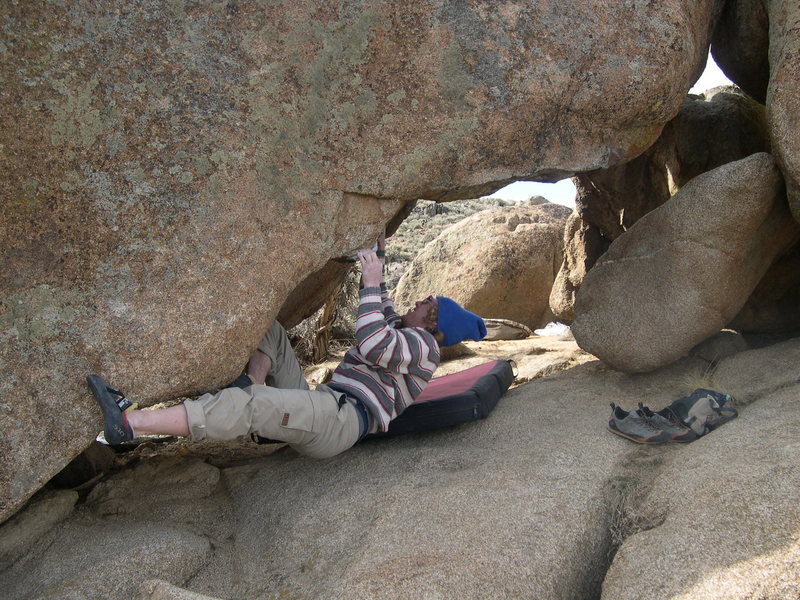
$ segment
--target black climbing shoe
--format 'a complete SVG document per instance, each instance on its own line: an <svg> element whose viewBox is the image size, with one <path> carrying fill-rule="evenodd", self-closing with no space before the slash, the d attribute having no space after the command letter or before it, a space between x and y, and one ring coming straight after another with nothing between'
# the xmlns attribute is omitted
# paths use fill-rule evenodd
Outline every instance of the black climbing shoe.
<svg viewBox="0 0 800 600"><path fill-rule="evenodd" d="M241 389L247 388L253 385L253 381L247 373L243 371L239 376L225 387L228 388L237 387Z"/></svg>
<svg viewBox="0 0 800 600"><path fill-rule="evenodd" d="M92 374L87 377L87 382L93 394L103 413L104 419L104 436L109 445L114 445L133 440L135 436L133 430L129 424L123 408L126 404L130 406L124 395L109 387L99 375Z"/></svg>

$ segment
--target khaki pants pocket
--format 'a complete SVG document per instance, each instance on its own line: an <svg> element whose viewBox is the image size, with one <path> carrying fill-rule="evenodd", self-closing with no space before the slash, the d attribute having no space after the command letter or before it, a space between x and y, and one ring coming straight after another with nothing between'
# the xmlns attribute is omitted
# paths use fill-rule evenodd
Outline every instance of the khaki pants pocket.
<svg viewBox="0 0 800 600"><path fill-rule="evenodd" d="M289 393L282 394L278 407L279 426L283 429L314 433L318 433L321 429L322 416L318 399L311 393L293 390Z"/></svg>

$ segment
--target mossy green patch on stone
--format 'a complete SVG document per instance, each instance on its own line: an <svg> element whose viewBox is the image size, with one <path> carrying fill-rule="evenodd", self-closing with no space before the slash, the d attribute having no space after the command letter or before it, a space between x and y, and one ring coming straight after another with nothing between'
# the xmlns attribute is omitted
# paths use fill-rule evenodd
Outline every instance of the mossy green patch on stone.
<svg viewBox="0 0 800 600"><path fill-rule="evenodd" d="M414 178L421 170L426 161L429 160L429 153L420 149L416 149L403 157L401 168L402 175L406 178Z"/></svg>
<svg viewBox="0 0 800 600"><path fill-rule="evenodd" d="M101 111L91 107L94 94L99 82L95 78L85 83L57 81L52 82L53 88L61 94L62 98L58 100L46 100L45 105L54 118L49 128L51 141L54 145L80 146L87 148L91 146L106 127Z"/></svg>
<svg viewBox="0 0 800 600"><path fill-rule="evenodd" d="M38 179L30 178L25 181L16 193L8 194L4 196L3 201L7 210L6 214L9 219L17 223L22 223L29 220L41 218L41 214L46 213L49 200L46 194L40 193L40 183Z"/></svg>
<svg viewBox="0 0 800 600"><path fill-rule="evenodd" d="M80 184L82 178L78 172L72 171L68 171L64 173L64 180L60 183L59 187L64 191L71 192L76 190Z"/></svg>
<svg viewBox="0 0 800 600"><path fill-rule="evenodd" d="M181 183L186 184L190 183L193 179L193 174L188 171L181 171L175 178Z"/></svg>
<svg viewBox="0 0 800 600"><path fill-rule="evenodd" d="M384 155L383 149L379 146L372 144L368 144L365 148L365 153L368 158L373 161L377 162L382 160Z"/></svg>
<svg viewBox="0 0 800 600"><path fill-rule="evenodd" d="M106 136L106 144L107 152L109 156L113 156L125 148L125 141L123 136L121 132L114 132Z"/></svg>
<svg viewBox="0 0 800 600"><path fill-rule="evenodd" d="M298 179L312 184L321 179L326 145L333 142L340 148L360 143L356 131L362 123L377 120L380 109L378 96L374 90L364 85L360 68L369 61L369 49L376 29L383 24L383 18L377 9L366 7L353 11L342 8L332 15L327 13L328 20L313 19L312 7L302 6L294 15L286 16L292 26L281 28L267 23L256 32L245 37L244 46L246 52L262 60L267 55L273 60L249 78L250 91L241 97L249 107L247 133L250 147L255 149L259 185L267 196L287 199L287 211L291 207ZM308 195L318 196L320 190L306 190ZM380 150L373 148L370 156L381 156Z"/></svg>
<svg viewBox="0 0 800 600"><path fill-rule="evenodd" d="M165 4L165 8L169 14L175 17L181 16L186 14L186 0L168 0Z"/></svg>
<svg viewBox="0 0 800 600"><path fill-rule="evenodd" d="M224 188L224 179L220 173L216 172L209 177L205 190L206 195L213 197L218 196Z"/></svg>
<svg viewBox="0 0 800 600"><path fill-rule="evenodd" d="M211 170L211 164L208 157L204 155L200 155L192 158L194 169L198 176L206 176Z"/></svg>
<svg viewBox="0 0 800 600"><path fill-rule="evenodd" d="M458 150L461 140L465 138L479 126L479 120L475 115L470 117L449 119L447 126L432 147L418 148L404 157L401 164L401 172L404 179L411 181L417 179L419 174L428 163L441 160L443 156L450 154Z"/></svg>
<svg viewBox="0 0 800 600"><path fill-rule="evenodd" d="M375 114L377 110L377 99L373 90L369 88L363 88L359 93L356 99L356 103L362 116L368 118Z"/></svg>
<svg viewBox="0 0 800 600"><path fill-rule="evenodd" d="M468 70L462 55L460 46L453 42L443 54L439 77L439 83L444 97L458 109L467 108L467 91L474 86L474 81Z"/></svg>
<svg viewBox="0 0 800 600"><path fill-rule="evenodd" d="M406 93L404 89L400 89L388 95L387 99L391 104L396 105L400 103L406 96Z"/></svg>
<svg viewBox="0 0 800 600"><path fill-rule="evenodd" d="M349 102L339 105L333 112L333 117L336 122L339 123L341 129L345 129L354 123L354 116L356 115L357 109L355 104Z"/></svg>
<svg viewBox="0 0 800 600"><path fill-rule="evenodd" d="M151 183L147 181L147 177L144 169L139 166L135 166L135 167L125 170L124 173L126 179L131 186L134 193L138 196L151 196L155 191Z"/></svg>
<svg viewBox="0 0 800 600"><path fill-rule="evenodd" d="M210 159L218 168L223 170L226 169L231 158L229 154L222 150L218 150L211 153Z"/></svg>
<svg viewBox="0 0 800 600"><path fill-rule="evenodd" d="M249 84L251 88L256 89L257 88L264 97L277 97L283 89L285 82L287 70L287 66L279 63L273 63L261 68L257 74L252 75L249 79ZM238 90L235 95L240 96Z"/></svg>
<svg viewBox="0 0 800 600"><path fill-rule="evenodd" d="M66 330L72 329L82 316L88 312L84 298L76 291L53 287L43 284L12 295L4 301L10 310L3 315L4 326L15 329L19 338L29 343L43 343L61 339ZM75 335L80 332L72 331Z"/></svg>
<svg viewBox="0 0 800 600"><path fill-rule="evenodd" d="M130 169L124 172L127 180L132 183L140 183L144 181L145 177L144 170L140 167Z"/></svg>

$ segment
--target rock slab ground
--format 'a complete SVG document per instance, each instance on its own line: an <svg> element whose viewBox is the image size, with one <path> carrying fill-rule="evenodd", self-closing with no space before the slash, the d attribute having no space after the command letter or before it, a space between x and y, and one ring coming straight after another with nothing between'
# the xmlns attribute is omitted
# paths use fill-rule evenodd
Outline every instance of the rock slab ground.
<svg viewBox="0 0 800 600"><path fill-rule="evenodd" d="M285 450L232 466L212 466L195 458L155 456L102 482L74 512L0 576L9 600L39 597L44 589L54 597L87 598L101 589L105 598L193 599L210 598L556 598L742 599L755 597L784 600L797 598L800 516L795 496L800 484L797 357L800 353L800 338L725 358L711 375L706 361L691 358L645 375L628 375L610 369L569 342L534 339L473 344L472 362L495 352L542 362L551 351L562 369L549 377L542 368L526 383L509 391L488 419L441 431L364 443L336 458L318 462ZM605 429L611 401L632 409L640 400L658 409L700 383L725 389L741 398L739 418L689 445L644 447L612 435ZM120 570L102 557L120 547L130 559L118 586L103 586L103 577ZM55 573L47 563L58 555L68 557ZM121 545L111 551L109 539Z"/></svg>

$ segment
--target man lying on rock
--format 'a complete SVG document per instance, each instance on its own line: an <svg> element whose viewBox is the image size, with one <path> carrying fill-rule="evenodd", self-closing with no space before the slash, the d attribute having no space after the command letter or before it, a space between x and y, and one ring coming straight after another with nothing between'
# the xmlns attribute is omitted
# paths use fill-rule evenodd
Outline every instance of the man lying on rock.
<svg viewBox="0 0 800 600"><path fill-rule="evenodd" d="M329 382L310 391L282 325L274 321L249 360L244 373L227 388L165 409L124 411L127 400L97 375L88 376L87 381L104 415L104 434L108 444L117 444L134 439L139 434L188 436L194 441L207 439L226 440L252 434L275 441L286 442L300 453L319 458L331 457L348 449L369 433L387 430L390 421L400 415L426 387L440 361L439 347L459 343L465 339L480 340L487 334L483 320L448 298L431 296L415 303L415 308L402 316L397 314L383 278L383 243L380 239L378 252L366 249L357 251L363 275L356 324L356 345L348 351Z"/></svg>

